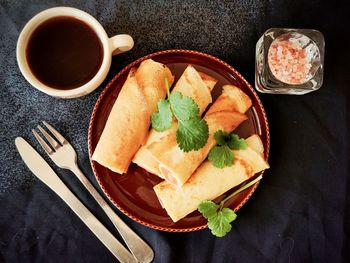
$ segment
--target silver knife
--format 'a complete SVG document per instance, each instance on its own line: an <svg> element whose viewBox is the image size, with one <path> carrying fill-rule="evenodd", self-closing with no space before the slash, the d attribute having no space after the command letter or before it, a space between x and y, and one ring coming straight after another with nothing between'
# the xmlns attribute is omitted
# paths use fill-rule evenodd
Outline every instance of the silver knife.
<svg viewBox="0 0 350 263"><path fill-rule="evenodd" d="M16 146L23 160L32 173L36 176L60 197L74 212L95 235L108 249L120 262L137 262L133 256L96 218L80 201L59 178L57 175L49 165L30 144L20 137L16 137L15 142Z"/></svg>

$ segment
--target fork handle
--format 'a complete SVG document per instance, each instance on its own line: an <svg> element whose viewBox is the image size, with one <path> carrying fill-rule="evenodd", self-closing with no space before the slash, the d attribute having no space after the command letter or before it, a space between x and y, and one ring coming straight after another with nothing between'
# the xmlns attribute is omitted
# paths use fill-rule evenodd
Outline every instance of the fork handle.
<svg viewBox="0 0 350 263"><path fill-rule="evenodd" d="M151 262L154 256L152 248L143 240L130 228L124 223L121 219L111 208L85 176L77 165L70 170L77 176L80 181L94 198L102 208L111 221L119 232L124 240L126 244L132 253L139 262L146 263Z"/></svg>

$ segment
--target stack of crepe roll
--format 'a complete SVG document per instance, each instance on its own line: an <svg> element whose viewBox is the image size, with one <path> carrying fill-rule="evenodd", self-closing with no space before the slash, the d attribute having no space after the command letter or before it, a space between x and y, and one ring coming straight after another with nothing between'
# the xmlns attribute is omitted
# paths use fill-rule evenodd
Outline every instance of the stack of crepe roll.
<svg viewBox="0 0 350 263"><path fill-rule="evenodd" d="M263 144L256 134L246 140L249 146L246 150L233 151L235 157L233 165L222 169L214 167L210 161L205 161L209 151L217 144L213 134L219 130L231 133L247 118L245 112L250 108L252 103L249 97L238 88L232 85L223 86L222 93L209 108L204 115L203 119L207 122L209 130L208 141L204 147L196 151L184 152L178 146L176 140L177 123L174 118L171 128L163 132L158 132L152 129L148 132L151 114L157 110L156 105L158 100L165 97L164 77L168 77L170 86L174 79L167 67L151 60L145 60L138 68L131 71L113 107L93 156L94 160L116 172L121 173L126 171L131 161L148 171L164 179L164 181L154 187L155 192L161 204L174 222L179 220L197 209L201 201L214 199L252 176L269 167L263 157ZM196 70L193 66L189 65L185 70L175 85L172 92L176 91L192 98L198 106L201 116L212 101L211 92L218 80ZM143 74L147 71L147 77ZM128 97L128 103L124 102Z"/></svg>
<svg viewBox="0 0 350 263"><path fill-rule="evenodd" d="M180 187L171 183L164 181L155 186L154 190L163 208L165 208L168 214L175 223L197 209L200 203L205 200L213 200L229 190L245 181L255 174L270 167L263 158L263 145L258 135L253 135L246 139L249 148L242 150L233 150L235 159L232 166L223 168L217 168L208 160L204 161L196 170L186 182L185 184Z"/></svg>
<svg viewBox="0 0 350 263"><path fill-rule="evenodd" d="M174 82L174 77L167 66L149 59L142 62L138 68L132 68L129 73L125 82L114 104L108 118L95 150L93 154L92 159L113 171L121 174L126 172L134 155L147 138L152 114L157 111L157 103L160 99L164 99L166 95L165 78L167 78L170 86Z"/></svg>

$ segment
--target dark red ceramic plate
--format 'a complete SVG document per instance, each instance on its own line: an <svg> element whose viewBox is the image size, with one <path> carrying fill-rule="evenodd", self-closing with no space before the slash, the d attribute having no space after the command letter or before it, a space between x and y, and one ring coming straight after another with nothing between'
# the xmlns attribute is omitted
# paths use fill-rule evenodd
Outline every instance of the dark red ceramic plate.
<svg viewBox="0 0 350 263"><path fill-rule="evenodd" d="M156 176L151 174L134 164L131 164L127 173L122 175L115 173L91 160L91 156L95 148L101 134L110 111L126 78L131 67L138 66L141 61L151 58L156 61L166 64L171 69L177 80L187 65L191 64L198 70L218 79L218 82L213 92L215 99L220 93L222 85L227 84L232 84L238 86L252 99L253 105L247 114L248 118L236 131L240 136L245 138L254 133L261 135L265 150L265 158L268 159L269 147L269 132L268 123L264 109L257 95L248 83L234 68L217 58L200 52L184 50L168 50L159 52L143 57L128 65L112 79L100 95L93 110L90 121L88 138L90 159L93 171L99 184L106 195L117 208L132 219L144 225L158 230L174 232L186 232L198 230L206 228L206 220L196 211L176 223L174 223L162 208L153 190L153 186L162 180ZM257 187L257 183L233 198L228 202L228 206L236 211L243 206L251 196ZM231 193L233 189L217 199L219 200Z"/></svg>

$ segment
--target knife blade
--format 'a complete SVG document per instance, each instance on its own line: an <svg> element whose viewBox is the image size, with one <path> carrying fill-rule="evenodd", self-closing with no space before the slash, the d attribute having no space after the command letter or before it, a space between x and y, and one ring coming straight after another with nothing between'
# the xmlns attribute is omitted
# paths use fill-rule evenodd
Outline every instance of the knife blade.
<svg viewBox="0 0 350 263"><path fill-rule="evenodd" d="M137 262L133 256L97 219L81 202L58 177L58 176L49 165L30 144L21 137L17 137L15 140L15 144L20 155L24 162L32 173L37 177L61 198L73 211L95 235L117 259L122 262Z"/></svg>

